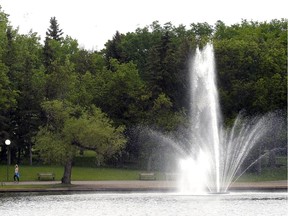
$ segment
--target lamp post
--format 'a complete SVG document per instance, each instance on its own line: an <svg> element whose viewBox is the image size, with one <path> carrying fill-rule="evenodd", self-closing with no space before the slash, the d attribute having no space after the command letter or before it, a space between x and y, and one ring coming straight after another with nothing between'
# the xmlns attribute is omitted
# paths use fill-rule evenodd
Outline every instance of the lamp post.
<svg viewBox="0 0 288 216"><path fill-rule="evenodd" d="M7 181L8 183L9 176L8 178L9 174L8 168L9 162L9 157L8 159L9 155L8 156L9 152L9 146L11 143L11 142L8 138L7 140L6 138L5 143L7 146L7 174L6 172Z"/></svg>

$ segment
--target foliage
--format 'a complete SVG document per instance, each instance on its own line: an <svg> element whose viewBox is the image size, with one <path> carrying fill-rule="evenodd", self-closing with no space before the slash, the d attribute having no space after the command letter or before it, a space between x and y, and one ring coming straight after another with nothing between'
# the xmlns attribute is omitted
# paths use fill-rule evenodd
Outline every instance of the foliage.
<svg viewBox="0 0 288 216"><path fill-rule="evenodd" d="M110 116L118 123L123 123L127 125L132 123L139 122L145 113L145 106L150 95L150 93L147 89L144 82L141 79L139 75L135 64L131 63L126 63L120 64L116 59L111 59L110 64L114 71L104 71L96 76L95 91L95 103L100 107Z"/></svg>
<svg viewBox="0 0 288 216"><path fill-rule="evenodd" d="M90 149L95 151L99 155L108 157L123 147L126 141L123 135L122 135L124 128L120 126L116 128L113 127L113 123L100 109L93 106L89 109L83 110L78 106L74 106L66 102L56 100L54 101L48 101L43 104L43 109L45 110L47 118L47 122L45 126L41 127L35 138L36 148L41 156L41 157L46 163L57 162L65 163L69 159L75 157L76 150L83 149Z"/></svg>
<svg viewBox="0 0 288 216"><path fill-rule="evenodd" d="M117 31L111 40L107 41L103 50L94 52L79 48L78 41L64 34L56 18L51 18L43 46L39 36L33 32L23 35L9 25L9 16L0 10L0 141L8 137L12 140L12 160L17 162L31 154L36 140L38 148L46 159L50 157L46 162L63 162L64 159L74 155L77 149L84 147L94 149L100 155L107 155L117 158L116 163L133 158L138 161L141 149L136 141L138 136L133 129L137 124L155 128L165 133L174 131L185 124L185 114L190 107L189 94L189 66L196 47L201 47L208 41L213 41L218 75L218 85L224 120L228 125L241 110L245 110L248 116L287 109L287 20L272 20L268 22L243 21L229 26L220 20L213 25L206 23L193 23L187 27L182 25L176 26L169 22L162 25L156 21L149 25L124 34ZM7 158L5 146L0 155L1 159ZM122 148L127 138L127 146ZM36 139L31 139L37 134ZM117 149L122 151L117 153Z"/></svg>
<svg viewBox="0 0 288 216"><path fill-rule="evenodd" d="M236 24L231 26L227 26L222 22L219 21L216 25L216 29L215 33L214 42L220 90L220 97L225 117L228 118L233 118L240 110L244 110L251 115L262 113L279 109L285 109L286 105L282 104L287 100L283 97L287 92L287 86L286 82L287 78L286 70L287 66L286 58L287 54L287 37L286 33L287 27L285 20L273 20L269 23L248 22L244 19L241 24Z"/></svg>
<svg viewBox="0 0 288 216"><path fill-rule="evenodd" d="M50 25L46 33L46 37L54 40L59 41L63 38L60 37L63 35L62 29L59 29L59 25L57 19L56 21L56 17L51 17L50 20Z"/></svg>

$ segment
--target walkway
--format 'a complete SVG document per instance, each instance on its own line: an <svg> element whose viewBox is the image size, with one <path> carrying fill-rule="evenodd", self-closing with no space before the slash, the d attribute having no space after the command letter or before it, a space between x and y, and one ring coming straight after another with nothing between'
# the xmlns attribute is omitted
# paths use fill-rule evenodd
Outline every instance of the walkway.
<svg viewBox="0 0 288 216"><path fill-rule="evenodd" d="M20 182L16 184L13 182L3 182L2 185L16 185L18 186L8 189L0 186L0 192L18 192L41 191L163 191L177 191L177 182L173 181L142 181L136 180L138 181L72 181L72 186L62 186L60 181L42 181ZM287 191L288 187L287 180L281 181L254 182L241 182L232 184L228 191L248 190L251 191L276 190ZM41 187L40 185L47 185L47 184L56 186L49 188ZM27 187L24 185L35 185L31 188ZM37 185L39 185L38 189Z"/></svg>

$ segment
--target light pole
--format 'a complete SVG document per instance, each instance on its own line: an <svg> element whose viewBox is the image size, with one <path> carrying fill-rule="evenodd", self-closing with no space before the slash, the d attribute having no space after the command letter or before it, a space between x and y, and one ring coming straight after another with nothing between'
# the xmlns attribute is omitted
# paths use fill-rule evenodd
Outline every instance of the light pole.
<svg viewBox="0 0 288 216"><path fill-rule="evenodd" d="M9 146L11 143L11 142L8 138L7 140L6 138L5 143L7 146L7 174L6 172L7 181L8 183L9 176L8 178L9 174L8 168L9 162L9 157L8 159L9 155L8 156L9 152Z"/></svg>

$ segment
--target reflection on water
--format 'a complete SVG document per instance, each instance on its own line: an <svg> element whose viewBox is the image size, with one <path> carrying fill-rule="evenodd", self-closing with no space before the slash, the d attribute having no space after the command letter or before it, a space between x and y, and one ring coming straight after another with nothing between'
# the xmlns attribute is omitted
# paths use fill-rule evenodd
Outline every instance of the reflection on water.
<svg viewBox="0 0 288 216"><path fill-rule="evenodd" d="M287 193L282 192L274 193L233 193L222 195L211 195L185 196L177 194L161 193L101 193L68 193L64 194L34 193L21 193L17 194L13 193L0 194L0 211L1 215L10 216L16 216L51 215L55 216L60 215L84 216L89 215L125 216L134 215L142 216L147 215L151 216L156 215L160 216L165 215L178 216L219 215L223 216L227 215L241 216L239 215L252 216L258 215L265 216L288 216L287 197Z"/></svg>

